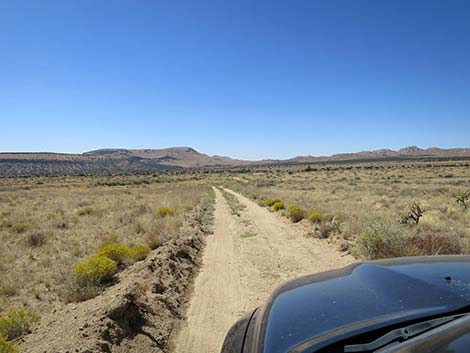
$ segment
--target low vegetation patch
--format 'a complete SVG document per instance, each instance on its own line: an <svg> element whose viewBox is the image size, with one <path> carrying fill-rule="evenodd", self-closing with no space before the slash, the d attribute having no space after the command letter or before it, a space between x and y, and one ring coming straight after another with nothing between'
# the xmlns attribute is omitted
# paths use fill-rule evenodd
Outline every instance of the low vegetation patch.
<svg viewBox="0 0 470 353"><path fill-rule="evenodd" d="M324 211L320 210L313 210L309 212L307 218L310 222L316 223L320 223L324 221L326 219L326 215Z"/></svg>
<svg viewBox="0 0 470 353"><path fill-rule="evenodd" d="M283 210L285 209L285 205L284 202L280 201L277 202L272 205L273 210L277 212L278 211Z"/></svg>
<svg viewBox="0 0 470 353"><path fill-rule="evenodd" d="M247 238L256 236L257 234L253 232L246 232L242 234L241 235L242 238Z"/></svg>
<svg viewBox="0 0 470 353"><path fill-rule="evenodd" d="M133 260L135 261L139 261L144 260L151 251L152 250L150 246L145 244L139 244L130 248L130 254Z"/></svg>
<svg viewBox="0 0 470 353"><path fill-rule="evenodd" d="M224 190L224 189L220 188L219 190L221 191L229 206L231 211L231 214L240 217L241 213L240 212L246 208L245 205L241 204L237 197L233 194Z"/></svg>
<svg viewBox="0 0 470 353"><path fill-rule="evenodd" d="M39 316L31 312L29 312L23 309L18 310L12 310L7 313L5 317L0 317L0 336L2 336L9 340L15 339L29 332L33 323L39 320Z"/></svg>
<svg viewBox="0 0 470 353"><path fill-rule="evenodd" d="M91 207L82 207L84 208L80 208L77 212L78 216L90 216L101 217L107 212L104 210Z"/></svg>
<svg viewBox="0 0 470 353"><path fill-rule="evenodd" d="M107 257L103 256L99 256L95 255L86 259L75 266L72 271L76 279L78 284L82 286L99 285L109 282L113 279L114 275L118 272L117 262Z"/></svg>
<svg viewBox="0 0 470 353"><path fill-rule="evenodd" d="M11 342L10 342L2 335L0 335L0 353L19 353L19 349L16 345Z"/></svg>
<svg viewBox="0 0 470 353"><path fill-rule="evenodd" d="M287 215L291 220L291 221L295 223L300 221L301 220L305 217L305 212L300 206L296 205L290 205L287 210Z"/></svg>
<svg viewBox="0 0 470 353"><path fill-rule="evenodd" d="M271 198L267 199L264 203L264 205L267 207L271 207L275 204L279 202L280 202L282 201L276 198Z"/></svg>
<svg viewBox="0 0 470 353"><path fill-rule="evenodd" d="M118 243L109 243L101 248L96 255L99 257L105 257L114 261L119 265L122 265L129 261L131 257L131 250L128 246Z"/></svg>
<svg viewBox="0 0 470 353"><path fill-rule="evenodd" d="M168 207L162 207L155 211L155 215L160 218L171 217L173 217L175 214L174 210Z"/></svg>

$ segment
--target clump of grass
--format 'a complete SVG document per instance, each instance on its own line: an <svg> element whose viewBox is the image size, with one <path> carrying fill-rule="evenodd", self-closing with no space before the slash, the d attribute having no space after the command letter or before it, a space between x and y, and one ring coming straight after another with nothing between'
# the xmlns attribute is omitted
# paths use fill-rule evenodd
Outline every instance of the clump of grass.
<svg viewBox="0 0 470 353"><path fill-rule="evenodd" d="M146 241L149 247L153 250L163 245L163 242L160 236L156 234L147 234L146 239Z"/></svg>
<svg viewBox="0 0 470 353"><path fill-rule="evenodd" d="M287 215L291 220L291 221L295 223L300 221L301 220L305 217L305 212L300 206L296 205L290 205L287 210Z"/></svg>
<svg viewBox="0 0 470 353"><path fill-rule="evenodd" d="M47 238L45 234L41 232L35 232L30 234L29 234L26 239L27 244L31 247L40 247L46 244L46 240Z"/></svg>
<svg viewBox="0 0 470 353"><path fill-rule="evenodd" d="M39 320L39 316L31 312L29 312L23 309L18 310L13 310L9 311L5 317L0 317L0 336L4 336L6 339L11 340L19 337L29 332L31 327L33 323Z"/></svg>
<svg viewBox="0 0 470 353"><path fill-rule="evenodd" d="M193 210L195 208L191 205L187 204L188 205L184 205L183 208L185 212L189 212Z"/></svg>
<svg viewBox="0 0 470 353"><path fill-rule="evenodd" d="M111 281L118 270L116 261L104 256L96 256L96 255L86 259L75 266L72 271L75 277L79 284L83 286L94 285L100 285Z"/></svg>
<svg viewBox="0 0 470 353"><path fill-rule="evenodd" d="M313 210L311 211L310 211L307 217L308 220L313 223L319 223L323 222L326 218L326 215L324 211L320 210Z"/></svg>
<svg viewBox="0 0 470 353"><path fill-rule="evenodd" d="M256 236L257 234L253 232L248 232L248 231L242 234L241 235L242 238L247 238Z"/></svg>
<svg viewBox="0 0 470 353"><path fill-rule="evenodd" d="M0 353L19 353L19 349L16 345L11 342L10 342L2 335L0 335Z"/></svg>
<svg viewBox="0 0 470 353"><path fill-rule="evenodd" d="M401 249L402 245L401 239L405 233L405 229L401 225L389 220L374 222L366 228L362 234L358 237L357 244L359 252L362 256L369 260L373 259L394 257L398 257L402 253Z"/></svg>
<svg viewBox="0 0 470 353"><path fill-rule="evenodd" d="M285 205L284 202L280 201L277 202L272 205L273 210L277 212L278 211L283 210L285 209Z"/></svg>
<svg viewBox="0 0 470 353"><path fill-rule="evenodd" d="M29 229L29 225L25 223L15 223L11 225L11 230L14 232L19 234L22 233L26 232Z"/></svg>
<svg viewBox="0 0 470 353"><path fill-rule="evenodd" d="M168 207L162 207L155 211L155 215L160 218L171 217L175 215L175 214L174 210Z"/></svg>
<svg viewBox="0 0 470 353"><path fill-rule="evenodd" d="M282 201L276 198L271 198L267 199L264 203L264 205L267 207L271 207L275 204L279 202L280 202Z"/></svg>
<svg viewBox="0 0 470 353"><path fill-rule="evenodd" d="M142 244L138 244L130 248L130 254L133 260L136 261L140 261L146 258L149 253L150 253L152 249L149 245Z"/></svg>
<svg viewBox="0 0 470 353"><path fill-rule="evenodd" d="M81 207L77 212L78 216L92 216L101 217L105 214L105 210L95 208L91 207Z"/></svg>

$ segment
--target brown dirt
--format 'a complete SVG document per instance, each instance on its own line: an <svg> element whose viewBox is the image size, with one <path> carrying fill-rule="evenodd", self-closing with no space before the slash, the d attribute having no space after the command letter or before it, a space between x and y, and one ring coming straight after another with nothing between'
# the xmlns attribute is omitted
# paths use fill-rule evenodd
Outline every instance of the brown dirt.
<svg viewBox="0 0 470 353"><path fill-rule="evenodd" d="M232 215L229 206L220 192L216 190L215 233L209 236L203 258L203 267L195 281L194 292L187 315L187 320L176 340L175 353L219 353L226 333L232 324L241 316L254 309L265 301L274 288L286 280L302 275L344 266L354 261L350 255L342 256L333 245L317 239L305 238L306 228L302 225L295 225L244 197L231 191L227 190L237 196L240 202L246 206L239 217Z"/></svg>

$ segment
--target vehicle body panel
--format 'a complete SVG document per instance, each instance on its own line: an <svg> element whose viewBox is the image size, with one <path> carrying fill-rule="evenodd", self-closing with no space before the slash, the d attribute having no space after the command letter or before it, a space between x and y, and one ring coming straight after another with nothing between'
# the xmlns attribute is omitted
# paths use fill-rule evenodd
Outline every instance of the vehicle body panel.
<svg viewBox="0 0 470 353"><path fill-rule="evenodd" d="M351 265L344 268L303 277L286 283L278 288L272 295L269 300L252 315L244 338L243 353L288 353L314 352L334 343L365 332L400 323L460 310L470 305L470 256L435 256L392 259Z"/></svg>

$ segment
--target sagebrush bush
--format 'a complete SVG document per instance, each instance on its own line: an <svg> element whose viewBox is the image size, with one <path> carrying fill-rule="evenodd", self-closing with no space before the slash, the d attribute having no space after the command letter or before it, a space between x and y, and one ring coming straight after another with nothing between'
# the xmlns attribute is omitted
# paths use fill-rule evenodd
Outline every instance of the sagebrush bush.
<svg viewBox="0 0 470 353"><path fill-rule="evenodd" d="M2 335L0 335L0 353L19 353L19 348L11 342L10 342Z"/></svg>
<svg viewBox="0 0 470 353"><path fill-rule="evenodd" d="M109 243L101 248L96 255L108 258L115 261L119 264L123 264L127 262L131 257L131 250L128 246L118 243Z"/></svg>
<svg viewBox="0 0 470 353"><path fill-rule="evenodd" d="M131 256L134 261L139 261L145 259L147 256L151 251L152 250L149 245L142 244L138 244L130 249L131 253Z"/></svg>
<svg viewBox="0 0 470 353"><path fill-rule="evenodd" d="M316 223L320 223L326 219L326 215L324 211L320 210L313 210L311 211L310 211L307 217L307 219L311 222Z"/></svg>
<svg viewBox="0 0 470 353"><path fill-rule="evenodd" d="M78 264L73 268L72 272L78 281L84 285L97 285L105 283L111 281L118 270L116 261L104 256L93 256L86 259Z"/></svg>
<svg viewBox="0 0 470 353"><path fill-rule="evenodd" d="M170 216L174 216L175 214L174 210L168 207L162 207L155 211L155 215L160 218L162 218Z"/></svg>
<svg viewBox="0 0 470 353"><path fill-rule="evenodd" d="M415 256L436 255L440 255L463 254L463 248L461 238L455 235L424 233L425 234L414 233L404 239L404 252L403 256Z"/></svg>
<svg viewBox="0 0 470 353"><path fill-rule="evenodd" d="M3 335L6 339L11 340L19 337L30 331L31 325L35 322L39 320L39 316L33 313L21 309L19 310L13 310L9 311L5 317L0 317L0 336Z"/></svg>
<svg viewBox="0 0 470 353"><path fill-rule="evenodd" d="M270 198L268 199L264 202L264 205L268 207L272 207L275 203L281 202L282 201L276 198Z"/></svg>
<svg viewBox="0 0 470 353"><path fill-rule="evenodd" d="M394 257L398 257L402 252L401 248L403 235L405 234L405 230L403 226L387 219L382 221L375 222L368 226L360 236L358 235L357 244L360 254L367 259L374 259Z"/></svg>
<svg viewBox="0 0 470 353"><path fill-rule="evenodd" d="M304 211L300 206L296 205L290 205L287 210L287 214L291 221L295 223L300 221L301 220L305 217L305 213Z"/></svg>
<svg viewBox="0 0 470 353"><path fill-rule="evenodd" d="M273 210L275 211L279 211L285 209L285 205L284 202L280 201L275 203L272 205Z"/></svg>
<svg viewBox="0 0 470 353"><path fill-rule="evenodd" d="M29 234L26 240L28 245L32 247L39 247L45 245L46 241L47 238L45 234L41 232L35 232L30 234Z"/></svg>

